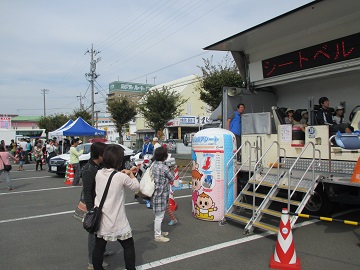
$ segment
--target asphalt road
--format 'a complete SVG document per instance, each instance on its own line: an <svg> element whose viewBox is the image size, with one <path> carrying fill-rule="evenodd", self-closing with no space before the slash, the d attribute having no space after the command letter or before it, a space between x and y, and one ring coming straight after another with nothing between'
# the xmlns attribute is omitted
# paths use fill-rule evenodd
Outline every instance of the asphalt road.
<svg viewBox="0 0 360 270"><path fill-rule="evenodd" d="M87 234L79 222L71 217L79 199L81 187L66 186L62 178L44 171L34 172L34 164L25 166L25 171L19 172L15 170L11 172L14 190L8 192L4 176L0 176L0 229L2 237L0 248L0 270L25 269L87 269ZM250 235L243 235L243 225L232 223L221 226L216 222L208 222L195 219L191 213L191 190L175 191L175 199L179 207L176 213L180 223L170 228L167 224L169 218L165 217L162 230L170 232L170 243L158 243L153 240L153 215L152 211L134 201L131 192L126 193L126 212L132 228L135 242L138 269L182 269L268 269L271 255L273 255L277 236L257 231ZM360 269L360 227L312 220L299 220L293 230L296 252L301 261L302 269ZM124 269L123 254L121 246L117 243L108 243L108 249L114 250L116 254L105 259L109 264L108 269ZM338 208L337 218L360 221L360 209Z"/></svg>

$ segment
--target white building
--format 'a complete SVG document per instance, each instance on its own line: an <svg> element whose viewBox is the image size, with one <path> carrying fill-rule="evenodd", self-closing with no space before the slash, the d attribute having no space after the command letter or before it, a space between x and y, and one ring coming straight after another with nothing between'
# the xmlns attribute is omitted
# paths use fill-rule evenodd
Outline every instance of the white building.
<svg viewBox="0 0 360 270"><path fill-rule="evenodd" d="M182 105L182 114L168 122L164 131L164 139L181 139L184 134L198 131L204 124L208 123L210 114L209 106L200 100L200 93L195 89L200 86L201 77L196 75L191 75L189 76L152 87L149 91L156 89L160 90L164 87L177 92L185 99L189 99L186 103ZM154 131L146 125L145 120L140 114L136 118L137 140L141 139L145 136L155 136Z"/></svg>

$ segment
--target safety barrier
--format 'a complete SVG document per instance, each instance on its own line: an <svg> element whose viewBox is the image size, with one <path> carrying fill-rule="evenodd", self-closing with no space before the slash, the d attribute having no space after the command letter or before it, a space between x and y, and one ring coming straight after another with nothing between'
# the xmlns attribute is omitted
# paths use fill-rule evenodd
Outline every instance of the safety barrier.
<svg viewBox="0 0 360 270"><path fill-rule="evenodd" d="M325 217L312 215L306 214L289 212L289 215L292 215L297 216L303 218L308 218L317 219L322 221L333 222L338 222L343 223L347 225L359 226L359 222L346 220L337 219L329 217Z"/></svg>

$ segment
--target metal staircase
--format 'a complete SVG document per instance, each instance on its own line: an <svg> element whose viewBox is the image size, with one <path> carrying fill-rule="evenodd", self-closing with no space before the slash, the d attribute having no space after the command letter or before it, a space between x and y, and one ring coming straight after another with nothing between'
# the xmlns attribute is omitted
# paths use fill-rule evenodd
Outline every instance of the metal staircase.
<svg viewBox="0 0 360 270"><path fill-rule="evenodd" d="M302 151L289 169L280 169L280 151L284 150L284 157L282 161L285 162L286 158L286 154L284 149L280 148L278 143L274 141L254 165L253 174L231 206L225 214L224 220L232 220L246 225L243 233L250 233L256 228L263 230L277 232L282 208L288 208L290 212L300 213L313 193L318 183L319 179L315 177L315 152L319 152L319 161L320 159L320 153L311 142L305 145ZM293 170L308 147L312 147L313 154L307 167L303 171ZM262 162L265 156L271 151L273 147L276 147L277 153L277 158L267 170L262 167ZM291 217L291 225L293 226L298 218L295 215ZM247 160L251 165L251 155Z"/></svg>

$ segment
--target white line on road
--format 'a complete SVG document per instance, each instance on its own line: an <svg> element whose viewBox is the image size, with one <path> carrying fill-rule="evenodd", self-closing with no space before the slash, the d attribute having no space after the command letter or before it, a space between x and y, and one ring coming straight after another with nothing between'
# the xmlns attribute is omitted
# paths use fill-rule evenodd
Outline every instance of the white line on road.
<svg viewBox="0 0 360 270"><path fill-rule="evenodd" d="M35 176L37 177L33 177L19 178L11 179L11 181L23 180L30 179L49 178L54 177L52 176Z"/></svg>
<svg viewBox="0 0 360 270"><path fill-rule="evenodd" d="M51 188L45 189L30 190L24 191L19 191L15 192L13 191L5 193L0 193L0 195L8 195L17 194L26 193L35 192L44 191L55 190L64 189L75 188L79 188L79 186L66 186L64 187Z"/></svg>
<svg viewBox="0 0 360 270"><path fill-rule="evenodd" d="M34 219L38 218L42 218L47 217L61 215L67 214L74 213L74 210L72 210L70 211L59 212L55 213L47 214L32 216L27 217L10 219L6 220L0 220L0 224L2 223L6 223L18 221ZM126 203L125 206L139 204L139 202L132 202L130 203ZM184 198L192 196L190 195L186 195L188 196L183 196L175 197L175 199L180 198ZM68 187L66 188L70 188L72 187Z"/></svg>

